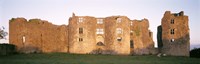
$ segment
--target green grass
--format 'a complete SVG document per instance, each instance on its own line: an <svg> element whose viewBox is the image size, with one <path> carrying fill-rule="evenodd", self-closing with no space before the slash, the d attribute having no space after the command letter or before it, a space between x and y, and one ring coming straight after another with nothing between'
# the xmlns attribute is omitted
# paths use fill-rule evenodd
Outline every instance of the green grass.
<svg viewBox="0 0 200 64"><path fill-rule="evenodd" d="M180 57L174 57L170 56L166 57L159 57L150 55L146 56L124 56L106 55L84 55L74 54L56 53L51 53L47 54L20 54L4 56L0 56L0 64L200 64L200 59L198 58Z"/></svg>

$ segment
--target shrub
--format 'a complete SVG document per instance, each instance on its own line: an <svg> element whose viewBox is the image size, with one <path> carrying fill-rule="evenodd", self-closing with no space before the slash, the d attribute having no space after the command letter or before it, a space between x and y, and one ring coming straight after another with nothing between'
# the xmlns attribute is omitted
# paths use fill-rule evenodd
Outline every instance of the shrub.
<svg viewBox="0 0 200 64"><path fill-rule="evenodd" d="M14 18L13 18L8 21L11 22L12 22L16 19Z"/></svg>
<svg viewBox="0 0 200 64"><path fill-rule="evenodd" d="M42 20L38 19L30 19L29 22L36 23L38 23Z"/></svg>
<svg viewBox="0 0 200 64"><path fill-rule="evenodd" d="M15 45L9 44L0 44L0 55L6 55L13 54L17 51L16 50L15 47L16 49Z"/></svg>
<svg viewBox="0 0 200 64"><path fill-rule="evenodd" d="M200 48L196 48L192 50L190 52L190 57L200 58Z"/></svg>

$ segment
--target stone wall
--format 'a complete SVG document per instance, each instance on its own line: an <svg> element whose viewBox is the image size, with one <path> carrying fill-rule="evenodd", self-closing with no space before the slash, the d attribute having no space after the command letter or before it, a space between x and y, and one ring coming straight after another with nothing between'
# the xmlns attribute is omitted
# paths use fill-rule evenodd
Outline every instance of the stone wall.
<svg viewBox="0 0 200 64"><path fill-rule="evenodd" d="M161 22L162 30L162 45L163 43L162 49L162 53L169 54L167 55L182 56L189 56L190 44L189 30L188 21L188 16L184 15L184 12L182 11L179 13L171 13L170 11L166 11L162 19L162 24Z"/></svg>
<svg viewBox="0 0 200 64"><path fill-rule="evenodd" d="M152 37L153 36L152 32L148 29L149 27L149 21L147 19L143 19L141 20L133 20L131 21L132 25L130 26L131 30L131 37L130 37L134 44L133 45L133 49L131 50L132 54L140 55L145 54L155 54L154 47L154 43Z"/></svg>
<svg viewBox="0 0 200 64"><path fill-rule="evenodd" d="M58 25L54 25L46 21L38 19L32 19L28 21L26 19L22 18L15 18L11 19L9 23L10 25L10 43L16 45L18 51L27 53L34 52L66 52L78 54L102 54L123 55L130 55L134 54L138 55L147 54L154 54L154 43L152 37L153 33L148 29L149 27L149 22L147 19L137 20L130 20L128 17L124 16L111 16L103 18L97 18L89 16L75 16L75 14L73 14L69 19L69 25L67 26L63 25L59 26ZM99 22L100 19L103 22ZM132 45L133 47L130 46Z"/></svg>
<svg viewBox="0 0 200 64"><path fill-rule="evenodd" d="M104 54L123 55L127 55L131 54L132 55L155 54L157 53L157 49L154 48L153 35L153 34L149 29L149 22L147 19L137 20L131 20L127 17L125 16L111 16L103 18L97 18L89 16L75 16L75 14L73 14L69 19L69 25L53 25L53 24L43 20L37 19L33 19L27 20L23 18L12 18L9 22L9 42L12 44L16 45L17 51L25 53L42 52L66 52L80 54ZM165 54L169 55L180 56L189 56L190 41L189 32L188 20L188 16L184 15L184 12L182 11L179 13L171 13L170 11L166 11L162 20L161 24L158 28L157 36L158 42L158 51ZM103 21L99 23L99 20Z"/></svg>
<svg viewBox="0 0 200 64"><path fill-rule="evenodd" d="M106 17L105 20L105 44L107 46L107 50L112 51L111 54L117 54L126 55L130 54L130 25L129 21L130 21L128 17L124 16L109 16L111 17ZM121 28L121 32L120 30Z"/></svg>
<svg viewBox="0 0 200 64"><path fill-rule="evenodd" d="M147 19L139 20L130 20L128 17L124 16L112 16L103 18L97 18L89 16L75 16L75 14L73 14L73 15L69 20L69 49L70 53L87 54L104 54L123 55L136 54L140 55L145 54L154 54L154 43L152 37L153 34L152 33L148 28L149 28L149 23ZM103 30L103 34L97 34L97 30L99 29L101 29ZM130 47L131 43L131 39L134 43L134 47L132 48ZM98 20L101 19L102 19L103 22L99 24L98 25ZM79 33L80 30L78 29L82 28L83 29L83 33ZM132 36L130 33L132 29L133 33ZM102 44L103 45L98 45L98 43ZM131 27L131 22L133 23ZM81 42L80 40L81 38Z"/></svg>
<svg viewBox="0 0 200 64"><path fill-rule="evenodd" d="M26 19L22 18L12 18L9 23L9 42L17 46L17 50L21 52L27 53L38 52L67 52L68 50L67 46L68 44L68 30L66 25L62 25L60 26L54 25L46 21L38 19L30 19L28 22Z"/></svg>
<svg viewBox="0 0 200 64"><path fill-rule="evenodd" d="M69 20L69 47L70 53L74 53L85 54L89 53L94 54L120 54L127 55L130 53L129 36L130 29L128 23L129 25L129 18L120 16L121 19L122 17L122 21L121 23L117 23L116 21L119 16L115 16L103 18L98 18L87 16L77 16L73 15ZM122 28L123 30L122 34L117 34L116 32L116 28ZM103 29L103 34L97 34L97 29ZM97 20L100 19L104 20L102 24L97 24ZM117 37L121 37L122 39L122 41L118 42L117 39ZM80 34L79 31L80 28L83 28L83 33ZM104 45L96 45L101 42ZM79 17L80 18L82 19L80 23L79 21ZM79 41L80 37L83 41Z"/></svg>

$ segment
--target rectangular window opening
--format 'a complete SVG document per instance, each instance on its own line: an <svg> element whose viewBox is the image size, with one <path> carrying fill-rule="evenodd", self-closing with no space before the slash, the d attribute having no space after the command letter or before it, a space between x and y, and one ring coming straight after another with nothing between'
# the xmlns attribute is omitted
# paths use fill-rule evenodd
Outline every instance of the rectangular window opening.
<svg viewBox="0 0 200 64"><path fill-rule="evenodd" d="M121 28L117 28L117 30L116 28L117 34L122 34L122 29Z"/></svg>
<svg viewBox="0 0 200 64"><path fill-rule="evenodd" d="M171 19L171 24L174 24L174 19Z"/></svg>
<svg viewBox="0 0 200 64"><path fill-rule="evenodd" d="M79 38L79 42L82 42L83 40L83 38Z"/></svg>
<svg viewBox="0 0 200 64"><path fill-rule="evenodd" d="M130 24L132 27L133 24L132 20Z"/></svg>
<svg viewBox="0 0 200 64"><path fill-rule="evenodd" d="M79 22L83 22L83 18L80 17L79 20Z"/></svg>
<svg viewBox="0 0 200 64"><path fill-rule="evenodd" d="M103 24L103 19L97 19L97 24Z"/></svg>
<svg viewBox="0 0 200 64"><path fill-rule="evenodd" d="M96 28L96 34L104 34L104 30L102 28L98 28L97 30Z"/></svg>
<svg viewBox="0 0 200 64"><path fill-rule="evenodd" d="M134 45L133 40L130 40L130 48L134 48Z"/></svg>
<svg viewBox="0 0 200 64"><path fill-rule="evenodd" d="M173 36L174 34L174 29L171 29L171 32L170 32Z"/></svg>
<svg viewBox="0 0 200 64"><path fill-rule="evenodd" d="M83 28L79 28L79 34L83 34Z"/></svg>

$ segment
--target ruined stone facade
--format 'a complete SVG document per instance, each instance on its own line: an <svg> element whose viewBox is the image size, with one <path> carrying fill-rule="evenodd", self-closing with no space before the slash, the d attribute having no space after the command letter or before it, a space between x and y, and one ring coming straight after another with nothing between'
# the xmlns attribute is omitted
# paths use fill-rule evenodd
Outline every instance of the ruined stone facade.
<svg viewBox="0 0 200 64"><path fill-rule="evenodd" d="M22 18L14 18L10 20L9 25L9 34L10 32L9 38L10 43L16 45L17 47L17 51L22 52L28 53L35 52L42 52L46 53L51 52L62 52L80 54L101 54L124 55L137 55L152 54L156 54L157 52L158 51L169 55L182 56L188 56L189 54L189 37L188 16L183 15L183 12L172 14L168 11L166 11L162 20L162 25L158 27L158 34L157 32L158 40L158 50L154 48L153 35L153 34L149 29L149 22L147 19L137 20L130 20L128 17L124 16L111 16L102 18L98 18L89 16L76 16L74 13L69 19L69 24L67 25L54 25L46 21L38 19L32 19L28 21L26 19Z"/></svg>
<svg viewBox="0 0 200 64"><path fill-rule="evenodd" d="M62 25L60 26L54 25L46 21L38 19L32 19L28 21L26 19L22 18L15 18L11 19L9 23L10 29L10 43L16 45L18 51L25 52L41 51L42 52L66 52L80 54L103 54L124 55L136 54L140 55L145 54L150 54L154 53L150 50L154 49L154 43L152 39L152 32L150 32L149 27L149 23L147 19L139 20L130 20L128 17L124 16L113 16L102 18L97 18L89 16L75 16L75 14L73 14L73 15L69 20L69 25L65 26L66 25Z"/></svg>
<svg viewBox="0 0 200 64"><path fill-rule="evenodd" d="M54 25L46 21L38 19L32 19L28 21L26 19L22 18L14 18L10 20L9 25L9 42L17 46L17 51L18 51L26 53L37 52L67 52L68 50L69 49L65 46L69 45L67 44L68 40L68 29L66 25L62 25L60 26Z"/></svg>
<svg viewBox="0 0 200 64"><path fill-rule="evenodd" d="M144 19L140 20L131 20L130 30L131 28L130 35L131 35L130 38L130 42L132 45L132 41L134 46L130 48L132 49L131 52L133 54L155 54L156 52L154 48L154 43L152 37L153 39L153 33L148 29L149 27L149 22L147 19Z"/></svg>
<svg viewBox="0 0 200 64"><path fill-rule="evenodd" d="M184 12L182 11L179 13L171 13L170 11L166 11L162 19L162 21L161 26L158 26L158 32L157 37L158 35L158 44L159 50L160 52L168 55L179 56L189 56L190 46L189 28L188 23L188 16L184 15Z"/></svg>
<svg viewBox="0 0 200 64"><path fill-rule="evenodd" d="M104 18L98 18L87 16L77 16L73 15L69 20L69 49L70 53L87 54L117 54L121 55L138 54L138 55L145 54L149 54L154 52L151 51L154 47L154 43L152 39L152 31L151 33L148 29L149 27L149 23L147 19L139 20L130 20L128 17L124 16L112 16Z"/></svg>

